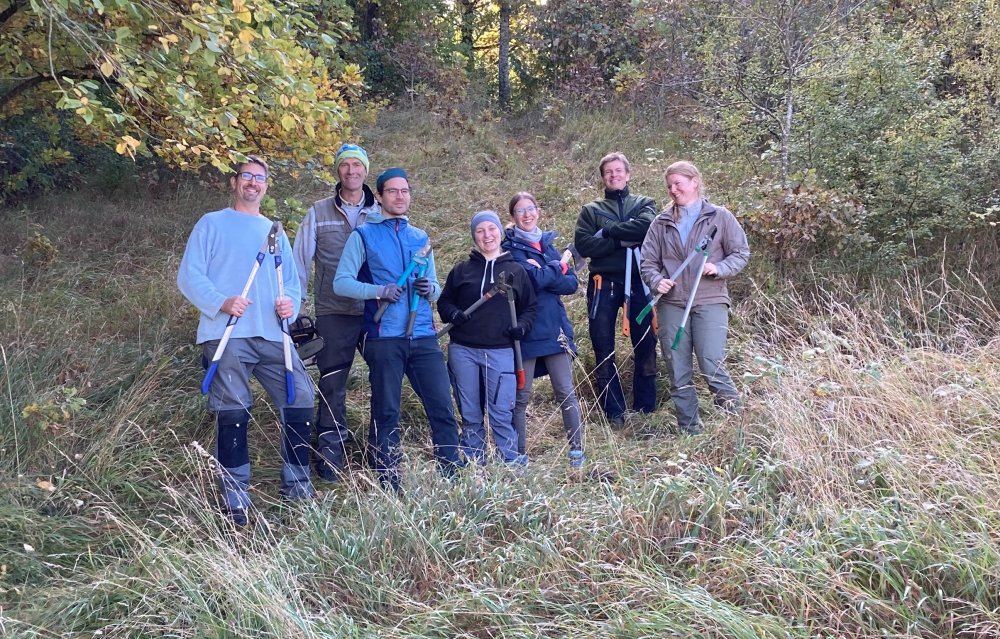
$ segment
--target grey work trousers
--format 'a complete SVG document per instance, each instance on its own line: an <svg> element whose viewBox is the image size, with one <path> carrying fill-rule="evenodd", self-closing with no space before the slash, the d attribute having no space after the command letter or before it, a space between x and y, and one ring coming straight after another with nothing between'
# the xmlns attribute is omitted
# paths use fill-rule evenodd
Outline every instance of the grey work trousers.
<svg viewBox="0 0 1000 639"><path fill-rule="evenodd" d="M556 400L559 404L563 422L571 450L582 450L583 430L581 424L581 415L579 403L575 394L572 370L572 358L566 351L524 361L525 385L523 389L517 391L513 420L518 436L518 452L524 454L526 450L526 409L532 395L532 387L535 367L538 360L542 360L548 372Z"/></svg>
<svg viewBox="0 0 1000 639"><path fill-rule="evenodd" d="M667 362L672 396L675 405L678 425L683 432L696 433L702 429L698 413L698 400L694 384L692 355L696 358L702 375L715 398L716 404L731 409L740 405L739 393L724 366L725 348L728 332L728 304L715 304L693 306L677 350L671 348L684 313L683 307L662 303L657 306L661 350Z"/></svg>

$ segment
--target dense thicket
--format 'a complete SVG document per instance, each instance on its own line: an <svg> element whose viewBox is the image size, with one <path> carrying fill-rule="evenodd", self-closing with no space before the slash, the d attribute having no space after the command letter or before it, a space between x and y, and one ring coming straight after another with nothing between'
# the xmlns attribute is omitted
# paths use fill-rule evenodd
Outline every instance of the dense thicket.
<svg viewBox="0 0 1000 639"><path fill-rule="evenodd" d="M612 5L592 0L399 0L324 0L280 6L265 0L114 0L65 0L58 2L0 0L0 170L7 195L50 183L59 165L73 165L82 147L105 144L126 155L149 152L174 165L222 164L242 152L263 151L320 173L331 147L350 134L349 119L375 102L418 104L457 125L495 110L527 115L533 126L552 124L578 109L626 103L663 128L681 130L691 143L690 156L726 165L716 184L777 261L846 249L896 267L900 258L936 255L943 246L990 251L996 246L1000 204L1000 131L996 96L1000 65L1000 10L994 1L960 0L940 6L928 0L746 0L666 2L647 0ZM355 100L361 72L367 99Z"/></svg>

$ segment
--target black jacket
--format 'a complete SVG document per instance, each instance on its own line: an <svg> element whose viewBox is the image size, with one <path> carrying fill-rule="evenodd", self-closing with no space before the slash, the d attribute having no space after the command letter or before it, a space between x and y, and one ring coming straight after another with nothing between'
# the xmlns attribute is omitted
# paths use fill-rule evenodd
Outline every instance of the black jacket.
<svg viewBox="0 0 1000 639"><path fill-rule="evenodd" d="M509 253L503 253L495 260L489 262L477 251L472 251L468 259L455 265L449 273L443 290L437 302L439 315L444 322L450 322L455 310L464 310L477 301L497 283L501 272L510 273L514 293L517 323L528 331L536 316L536 297L532 282L522 266L516 262ZM513 340L504 333L511 325L508 298L497 294L473 313L469 322L453 327L449 333L451 341L472 348L510 348Z"/></svg>

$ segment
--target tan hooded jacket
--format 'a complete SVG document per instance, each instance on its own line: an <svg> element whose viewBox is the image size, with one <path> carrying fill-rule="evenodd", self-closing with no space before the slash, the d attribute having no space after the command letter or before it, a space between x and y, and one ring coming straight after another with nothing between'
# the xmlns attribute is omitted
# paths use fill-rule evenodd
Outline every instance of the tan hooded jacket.
<svg viewBox="0 0 1000 639"><path fill-rule="evenodd" d="M701 256L696 257L677 280L673 273L715 225L718 230L709 247L708 262L715 264L718 270L718 276L703 277L695 296L694 305L724 303L728 305L730 301L726 280L738 274L747 264L750 252L745 232L731 212L704 200L702 210L683 246L673 216L673 207L666 209L657 216L651 225L642 245L641 277L654 293L659 282L664 278L675 279L676 285L658 302L684 307L687 303L691 290L700 275Z"/></svg>

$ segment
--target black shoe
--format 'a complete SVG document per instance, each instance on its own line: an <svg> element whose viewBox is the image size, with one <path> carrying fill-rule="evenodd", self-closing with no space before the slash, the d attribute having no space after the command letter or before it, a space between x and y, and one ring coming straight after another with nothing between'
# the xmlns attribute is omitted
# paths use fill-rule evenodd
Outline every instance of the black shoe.
<svg viewBox="0 0 1000 639"><path fill-rule="evenodd" d="M245 509L236 509L224 511L224 514L236 529L244 529L248 524L248 517Z"/></svg>
<svg viewBox="0 0 1000 639"><path fill-rule="evenodd" d="M625 424L625 418L623 414L618 416L608 416L608 423L612 430L620 430L624 428Z"/></svg>

